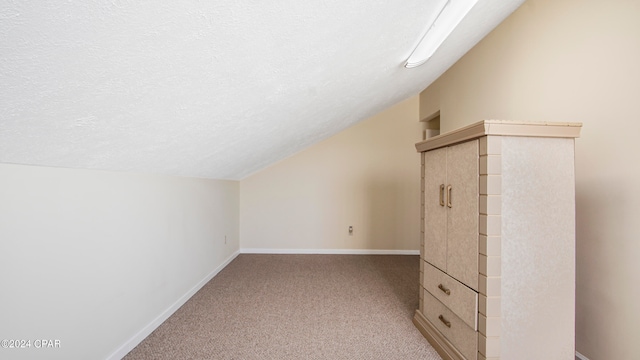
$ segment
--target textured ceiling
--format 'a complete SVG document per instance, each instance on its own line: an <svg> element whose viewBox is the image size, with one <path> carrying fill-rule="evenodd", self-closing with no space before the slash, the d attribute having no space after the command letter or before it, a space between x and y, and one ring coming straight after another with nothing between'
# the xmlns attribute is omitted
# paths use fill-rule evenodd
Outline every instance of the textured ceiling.
<svg viewBox="0 0 640 360"><path fill-rule="evenodd" d="M434 9L434 0L321 1L156 1L100 0L42 2L9 0L0 3L0 162L49 166L158 173L220 179L240 179L330 136L425 88L525 0L481 0L428 63L412 70L402 66L428 25L424 21Z"/></svg>

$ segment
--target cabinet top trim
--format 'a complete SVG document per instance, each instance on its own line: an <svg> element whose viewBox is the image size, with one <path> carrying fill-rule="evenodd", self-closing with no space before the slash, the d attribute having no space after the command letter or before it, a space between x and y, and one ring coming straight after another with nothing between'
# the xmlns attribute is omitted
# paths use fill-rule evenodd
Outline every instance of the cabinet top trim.
<svg viewBox="0 0 640 360"><path fill-rule="evenodd" d="M419 142L415 145L418 152L422 152L489 135L500 136L546 137L567 138L575 138L579 137L582 123L554 122L530 122L498 120L484 120Z"/></svg>

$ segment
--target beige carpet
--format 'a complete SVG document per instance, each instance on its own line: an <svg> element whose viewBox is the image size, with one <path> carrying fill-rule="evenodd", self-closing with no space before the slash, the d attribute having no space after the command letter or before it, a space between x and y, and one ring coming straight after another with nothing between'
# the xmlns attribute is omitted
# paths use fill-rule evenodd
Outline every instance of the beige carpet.
<svg viewBox="0 0 640 360"><path fill-rule="evenodd" d="M319 255L256 255L242 254L234 260L146 339L127 355L125 359L384 359L440 359L436 352L421 335L410 321L418 304L419 256Z"/></svg>

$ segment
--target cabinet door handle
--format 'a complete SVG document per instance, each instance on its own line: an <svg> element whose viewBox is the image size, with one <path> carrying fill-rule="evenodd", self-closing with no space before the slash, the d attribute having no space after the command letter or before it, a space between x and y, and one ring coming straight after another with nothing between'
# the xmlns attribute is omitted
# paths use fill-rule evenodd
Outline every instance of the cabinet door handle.
<svg viewBox="0 0 640 360"><path fill-rule="evenodd" d="M450 321L448 321L442 316L444 315L439 315L439 317L438 317L441 322L446 326L450 328L451 326L451 325Z"/></svg>
<svg viewBox="0 0 640 360"><path fill-rule="evenodd" d="M450 209L452 206L452 187L453 186L449 185L447 187L447 205Z"/></svg>
<svg viewBox="0 0 640 360"><path fill-rule="evenodd" d="M445 206L444 194L445 190L445 186L446 185L442 184L440 186L439 198L440 206Z"/></svg>
<svg viewBox="0 0 640 360"><path fill-rule="evenodd" d="M439 289L447 295L450 295L450 290L444 287L443 284L439 284L438 287Z"/></svg>

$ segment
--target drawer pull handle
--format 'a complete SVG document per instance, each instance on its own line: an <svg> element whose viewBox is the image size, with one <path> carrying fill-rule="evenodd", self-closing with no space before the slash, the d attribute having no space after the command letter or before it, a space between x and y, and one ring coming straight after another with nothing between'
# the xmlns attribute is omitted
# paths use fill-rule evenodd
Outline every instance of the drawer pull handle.
<svg viewBox="0 0 640 360"><path fill-rule="evenodd" d="M439 319L443 324L449 328L451 327L451 323L444 318L443 315L439 315Z"/></svg>
<svg viewBox="0 0 640 360"><path fill-rule="evenodd" d="M447 187L447 205L450 209L452 206L452 187L453 186L449 185Z"/></svg>
<svg viewBox="0 0 640 360"><path fill-rule="evenodd" d="M438 288L447 295L450 295L450 290L446 288L441 284L440 285L439 283Z"/></svg>
<svg viewBox="0 0 640 360"><path fill-rule="evenodd" d="M439 198L439 202L440 206L445 206L444 194L445 190L445 186L446 185L442 184L440 186Z"/></svg>

